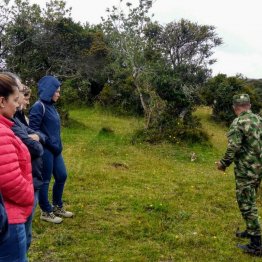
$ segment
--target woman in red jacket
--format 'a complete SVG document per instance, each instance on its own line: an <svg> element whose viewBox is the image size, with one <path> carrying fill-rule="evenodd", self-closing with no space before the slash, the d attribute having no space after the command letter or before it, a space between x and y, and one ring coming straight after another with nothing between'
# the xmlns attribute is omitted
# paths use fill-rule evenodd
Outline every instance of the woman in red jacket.
<svg viewBox="0 0 262 262"><path fill-rule="evenodd" d="M19 93L17 83L9 75L0 74L0 190L2 194L8 218L9 230L9 237L4 241L0 243L0 261L16 261L23 262L27 261L26 254L26 244L25 223L27 219L31 214L34 200L34 193L32 180L30 155L26 147L19 138L17 138L11 130L12 122L8 119L11 119L16 111L18 104Z"/></svg>

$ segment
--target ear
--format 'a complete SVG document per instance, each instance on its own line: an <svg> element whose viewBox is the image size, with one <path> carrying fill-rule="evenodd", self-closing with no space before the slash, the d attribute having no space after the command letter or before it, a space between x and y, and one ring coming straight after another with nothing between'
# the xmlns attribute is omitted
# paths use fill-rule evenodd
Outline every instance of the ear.
<svg viewBox="0 0 262 262"><path fill-rule="evenodd" d="M5 97L2 97L1 95L0 100L0 108L4 108L5 106Z"/></svg>

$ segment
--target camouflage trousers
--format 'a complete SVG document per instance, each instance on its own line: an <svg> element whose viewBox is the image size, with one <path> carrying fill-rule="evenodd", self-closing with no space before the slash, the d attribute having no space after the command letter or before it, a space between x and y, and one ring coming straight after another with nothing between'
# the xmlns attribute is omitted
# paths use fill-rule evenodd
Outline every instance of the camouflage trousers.
<svg viewBox="0 0 262 262"><path fill-rule="evenodd" d="M256 204L256 199L261 180L259 176L255 174L250 173L250 170L244 170L245 172L236 166L235 168L236 190L236 196L239 208L243 218L245 220L247 232L251 235L256 236L261 236L261 230L259 222L258 210ZM248 176L246 175L248 171Z"/></svg>

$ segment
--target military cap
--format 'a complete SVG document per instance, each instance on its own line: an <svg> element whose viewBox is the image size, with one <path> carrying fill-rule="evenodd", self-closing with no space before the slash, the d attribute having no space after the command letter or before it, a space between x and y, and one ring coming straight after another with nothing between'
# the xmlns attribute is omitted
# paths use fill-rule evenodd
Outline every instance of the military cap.
<svg viewBox="0 0 262 262"><path fill-rule="evenodd" d="M248 94L237 94L239 95L234 95L233 98L233 104L235 105L239 104L243 104L250 103L250 98Z"/></svg>

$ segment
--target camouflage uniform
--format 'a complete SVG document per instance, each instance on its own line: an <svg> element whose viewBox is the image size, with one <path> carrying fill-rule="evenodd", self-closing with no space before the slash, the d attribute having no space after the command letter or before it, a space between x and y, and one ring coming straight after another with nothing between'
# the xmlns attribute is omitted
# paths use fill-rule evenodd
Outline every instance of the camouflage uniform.
<svg viewBox="0 0 262 262"><path fill-rule="evenodd" d="M258 219L258 211L256 205L256 197L257 191L260 185L262 174L262 121L261 117L249 111L242 112L231 124L228 134L228 146L225 154L222 160L220 160L221 164L225 167L229 166L234 161L235 165L236 195L239 208L244 219L245 220L248 234L255 236L261 236L261 231Z"/></svg>

